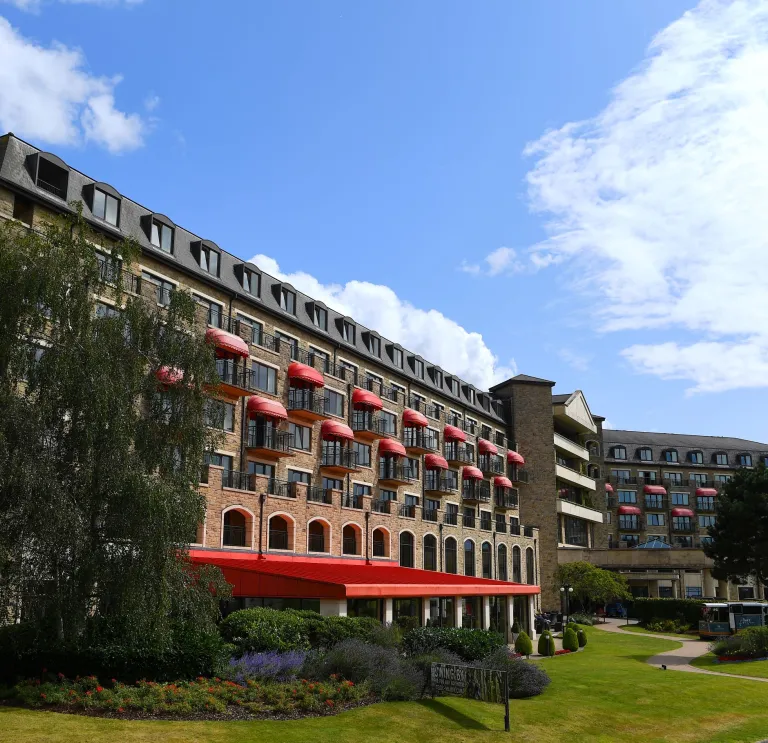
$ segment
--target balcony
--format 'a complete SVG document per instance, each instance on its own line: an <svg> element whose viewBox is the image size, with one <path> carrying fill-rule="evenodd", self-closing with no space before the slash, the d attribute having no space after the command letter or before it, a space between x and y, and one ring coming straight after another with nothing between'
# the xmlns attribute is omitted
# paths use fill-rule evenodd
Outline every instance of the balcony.
<svg viewBox="0 0 768 743"><path fill-rule="evenodd" d="M481 454L479 457L479 469L485 474L490 474L499 475L504 474L504 464L502 459L498 455L486 454Z"/></svg>
<svg viewBox="0 0 768 743"><path fill-rule="evenodd" d="M309 421L313 421L327 418L325 398L323 393L318 393L313 389L293 387L289 388L287 409L294 415Z"/></svg>
<svg viewBox="0 0 768 743"><path fill-rule="evenodd" d="M589 461L590 459L589 451L579 444L556 432L554 434L554 447L563 451L584 461Z"/></svg>
<svg viewBox="0 0 768 743"><path fill-rule="evenodd" d="M664 496L646 494L644 499L645 509L648 510L668 510L669 507L668 498Z"/></svg>
<svg viewBox="0 0 768 743"><path fill-rule="evenodd" d="M422 508L422 519L425 521L437 523L439 516L439 511L436 509Z"/></svg>
<svg viewBox="0 0 768 743"><path fill-rule="evenodd" d="M468 422L462 418L446 413L445 418L446 425L451 425L461 430L469 435L476 436L477 428L475 425Z"/></svg>
<svg viewBox="0 0 768 743"><path fill-rule="evenodd" d="M362 510L364 506L364 496L346 493L342 494L342 507L346 508Z"/></svg>
<svg viewBox="0 0 768 743"><path fill-rule="evenodd" d="M588 521L592 523L603 523L603 516L602 512L598 510L567 499L557 498L557 513Z"/></svg>
<svg viewBox="0 0 768 743"><path fill-rule="evenodd" d="M469 465L474 463L474 453L467 449L465 445L454 442L444 444L444 455L449 464L458 465Z"/></svg>
<svg viewBox="0 0 768 743"><path fill-rule="evenodd" d="M714 497L703 496L699 496L696 500L696 510L700 512L709 513L714 513L716 509L716 505Z"/></svg>
<svg viewBox="0 0 768 743"><path fill-rule="evenodd" d="M596 483L594 479L590 478L571 468L556 462L556 477L573 485L593 491L596 491Z"/></svg>
<svg viewBox="0 0 768 743"><path fill-rule="evenodd" d="M244 397L251 394L251 371L241 363L237 363L230 359L216 359L216 368L220 381L219 386L219 390L225 394L232 397Z"/></svg>
<svg viewBox="0 0 768 743"><path fill-rule="evenodd" d="M632 532L639 532L643 530L643 524L642 519L636 517L634 518L624 518L620 517L618 521L618 531L631 533Z"/></svg>
<svg viewBox="0 0 768 743"><path fill-rule="evenodd" d="M445 511L443 518L443 523L447 525L456 526L458 525L459 516L457 512L453 511Z"/></svg>
<svg viewBox="0 0 768 743"><path fill-rule="evenodd" d="M387 422L374 412L363 410L353 410L351 428L357 434L360 439L366 439L370 440L382 438L388 435Z"/></svg>
<svg viewBox="0 0 768 743"><path fill-rule="evenodd" d="M462 494L462 500L469 502L474 502L489 503L491 499L490 484L484 481L472 479L465 479L463 483Z"/></svg>
<svg viewBox="0 0 768 743"><path fill-rule="evenodd" d="M222 470L222 487L257 492L283 497L296 498L296 483L261 476L245 472L230 470Z"/></svg>
<svg viewBox="0 0 768 743"><path fill-rule="evenodd" d="M698 532L698 526L696 522L690 519L680 519L672 517L671 530L676 533L683 534L692 534Z"/></svg>
<svg viewBox="0 0 768 743"><path fill-rule="evenodd" d="M398 515L402 517L415 519L416 515L416 510L417 506L412 504L400 504L398 511Z"/></svg>
<svg viewBox="0 0 768 743"><path fill-rule="evenodd" d="M494 493L494 506L498 509L508 509L517 508L519 505L519 498L517 492L509 492L508 488L496 487Z"/></svg>
<svg viewBox="0 0 768 743"><path fill-rule="evenodd" d="M438 470L427 470L425 477L424 491L431 493L449 493L454 492L458 489L455 480L450 480Z"/></svg>
<svg viewBox="0 0 768 743"><path fill-rule="evenodd" d="M391 513L391 505L392 501L388 500L379 500L373 500L371 504L371 511L376 513L389 514Z"/></svg>
<svg viewBox="0 0 768 743"><path fill-rule="evenodd" d="M315 486L307 488L307 502L321 503L331 505L333 502L333 490Z"/></svg>
<svg viewBox="0 0 768 743"><path fill-rule="evenodd" d="M418 479L416 473L407 465L397 460L397 458L387 458L386 463L379 465L379 476L378 478L381 483L388 483L396 486L401 485L406 485Z"/></svg>
<svg viewBox="0 0 768 743"><path fill-rule="evenodd" d="M422 427L410 426L403 429L403 443L406 449L413 454L424 454L439 451L439 445L437 437Z"/></svg>
<svg viewBox="0 0 768 743"><path fill-rule="evenodd" d="M292 437L289 432L266 426L262 426L255 428L249 428L246 444L246 449L252 454L269 457L278 458L295 455L291 450L292 441Z"/></svg>
<svg viewBox="0 0 768 743"><path fill-rule="evenodd" d="M508 471L507 475L512 482L518 482L528 484L530 481L529 471L515 464L508 465Z"/></svg>
<svg viewBox="0 0 768 743"><path fill-rule="evenodd" d="M324 449L321 454L320 467L337 474L345 474L359 471L359 467L357 463L357 453L351 449L344 447L341 448L333 447L328 449Z"/></svg>

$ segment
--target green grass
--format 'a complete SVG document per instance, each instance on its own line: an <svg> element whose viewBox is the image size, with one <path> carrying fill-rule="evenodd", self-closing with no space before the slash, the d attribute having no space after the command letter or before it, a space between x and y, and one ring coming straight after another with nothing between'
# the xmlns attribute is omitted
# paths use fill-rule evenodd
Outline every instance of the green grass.
<svg viewBox="0 0 768 743"><path fill-rule="evenodd" d="M708 652L707 654L693 660L691 664L695 666L718 672L751 677L768 678L768 660L763 660L747 662L739 662L717 663L714 655Z"/></svg>
<svg viewBox="0 0 768 743"><path fill-rule="evenodd" d="M622 625L620 627L623 631L646 634L655 634L668 637L677 635L679 633L667 632L657 632L646 628L638 624ZM694 632L695 633L687 633L679 635L681 638L694 639L698 639L698 634Z"/></svg>
<svg viewBox="0 0 768 743"><path fill-rule="evenodd" d="M589 642L584 652L537 661L550 673L553 682L543 695L530 700L511 700L512 736L503 733L503 707L451 697L420 703L387 703L350 711L334 717L308 719L292 722L137 722L100 719L0 707L0 740L16 743L81 743L189 743L247 743L266 741L285 743L383 743L394 740L440 743L536 741L540 743L609 743L635 741L682 743L749 743L768 737L768 709L764 703L766 687L751 680L656 670L645 663L647 657L679 646L678 642L588 628Z"/></svg>

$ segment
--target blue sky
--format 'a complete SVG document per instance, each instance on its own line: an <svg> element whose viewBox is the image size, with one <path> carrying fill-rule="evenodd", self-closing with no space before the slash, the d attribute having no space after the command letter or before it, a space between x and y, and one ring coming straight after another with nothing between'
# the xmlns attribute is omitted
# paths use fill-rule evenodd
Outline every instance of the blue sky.
<svg viewBox="0 0 768 743"><path fill-rule="evenodd" d="M557 391L583 388L593 412L606 416L613 427L723 435L768 440L763 416L768 381L768 343L761 329L768 318L760 256L765 138L762 76L768 20L753 0L645 0L629 4L602 0L519 2L335 2L184 3L107 0L4 0L0 13L0 126L60 154L67 162L245 259L259 254L264 269L283 272L361 319L448 368L480 382L511 369L557 381ZM441 313L442 319L423 313L410 324L408 305ZM728 82L739 96L723 103L722 87ZM445 318L482 337L469 340ZM729 43L717 41L721 29L730 29Z"/></svg>

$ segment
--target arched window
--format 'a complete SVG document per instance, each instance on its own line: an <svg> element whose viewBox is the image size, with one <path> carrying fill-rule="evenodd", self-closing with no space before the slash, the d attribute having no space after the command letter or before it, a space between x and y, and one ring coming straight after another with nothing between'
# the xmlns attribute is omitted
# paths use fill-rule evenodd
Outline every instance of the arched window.
<svg viewBox="0 0 768 743"><path fill-rule="evenodd" d="M521 560L521 548L515 545L512 550L512 581L518 583L522 583Z"/></svg>
<svg viewBox="0 0 768 743"><path fill-rule="evenodd" d="M536 584L535 572L534 551L531 547L526 550L526 582L529 584Z"/></svg>
<svg viewBox="0 0 768 743"><path fill-rule="evenodd" d="M268 546L269 550L288 550L293 549L293 524L286 518L276 514L269 519Z"/></svg>
<svg viewBox="0 0 768 743"><path fill-rule="evenodd" d="M464 541L464 575L474 577L475 575L475 544L470 538Z"/></svg>
<svg viewBox="0 0 768 743"><path fill-rule="evenodd" d="M313 520L308 527L308 552L328 552L330 544L329 533L329 528L326 522L319 520Z"/></svg>
<svg viewBox="0 0 768 743"><path fill-rule="evenodd" d="M222 542L223 546L242 547L249 546L249 519L246 513L239 510L233 509L228 511L224 514L223 531L223 538Z"/></svg>
<svg viewBox="0 0 768 743"><path fill-rule="evenodd" d="M414 536L409 532L402 532L400 535L400 565L403 567L413 568L415 564L414 551Z"/></svg>
<svg viewBox="0 0 768 743"><path fill-rule="evenodd" d="M343 527L342 536L343 546L342 544L343 554L350 555L361 555L361 536L362 532L359 526L348 524Z"/></svg>
<svg viewBox="0 0 768 743"><path fill-rule="evenodd" d="M502 543L497 546L497 579L503 581L508 581L507 551L506 545Z"/></svg>
<svg viewBox="0 0 768 743"><path fill-rule="evenodd" d="M437 541L435 536L430 534L424 535L423 544L423 566L425 570L437 571Z"/></svg>
<svg viewBox="0 0 768 743"><path fill-rule="evenodd" d="M446 573L457 574L458 570L457 561L457 543L456 539L452 537L448 537L445 541L445 563L444 567Z"/></svg>
<svg viewBox="0 0 768 743"><path fill-rule="evenodd" d="M490 543L484 542L481 547L482 578L492 579L492 549Z"/></svg>
<svg viewBox="0 0 768 743"><path fill-rule="evenodd" d="M374 557L389 557L390 541L389 533L385 528L378 527L372 532L373 554Z"/></svg>

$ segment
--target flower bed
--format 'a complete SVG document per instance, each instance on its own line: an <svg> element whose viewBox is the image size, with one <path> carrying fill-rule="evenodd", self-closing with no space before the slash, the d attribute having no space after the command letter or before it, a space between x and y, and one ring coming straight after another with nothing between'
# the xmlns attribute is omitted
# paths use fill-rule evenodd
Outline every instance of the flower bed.
<svg viewBox="0 0 768 743"><path fill-rule="evenodd" d="M720 655L716 657L717 662L723 663L736 662L747 662L763 660L768 660L768 657L761 657L757 658L747 655Z"/></svg>

